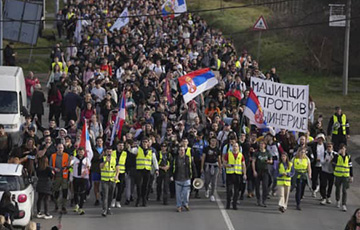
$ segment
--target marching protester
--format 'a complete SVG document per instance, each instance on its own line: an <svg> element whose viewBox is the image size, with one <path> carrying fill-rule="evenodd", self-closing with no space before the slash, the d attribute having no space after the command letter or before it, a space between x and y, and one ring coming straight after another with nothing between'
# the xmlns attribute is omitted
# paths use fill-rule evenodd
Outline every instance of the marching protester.
<svg viewBox="0 0 360 230"><path fill-rule="evenodd" d="M316 193L319 189L319 184L320 184L321 184L321 180L322 162L325 156L326 145L325 142L325 135L323 134L318 134L316 137L315 141L309 144L312 150L312 152L314 156L314 160L311 164L312 170L312 185L313 197L316 198ZM320 183L319 183L319 179L320 181Z"/></svg>
<svg viewBox="0 0 360 230"><path fill-rule="evenodd" d="M269 169L268 165L270 165L273 163L273 159L271 154L266 150L266 144L264 140L259 141L259 150L255 153L254 154L252 164L253 175L255 178L255 189L256 193L257 203L258 206L267 207L266 202L268 194L268 188L270 177ZM260 185L262 188L262 194L260 194Z"/></svg>
<svg viewBox="0 0 360 230"><path fill-rule="evenodd" d="M230 151L224 156L224 165L226 168L226 175L227 173L226 182L227 184L226 188L227 200L226 205L226 209L230 209L230 204L232 199L232 206L234 210L237 210L237 204L240 188L241 182L245 180L246 182L246 168L245 159L242 154L239 150L239 144L235 143L232 147L234 148Z"/></svg>
<svg viewBox="0 0 360 230"><path fill-rule="evenodd" d="M172 160L172 156L169 151L166 143L161 144L161 150L159 151L157 159L159 166L159 175L157 178L157 199L155 200L160 201L161 199L161 194L162 196L162 200L164 205L168 205L168 194L170 183L169 185L170 179L170 168Z"/></svg>
<svg viewBox="0 0 360 230"><path fill-rule="evenodd" d="M70 161L70 158L68 154L64 152L64 146L62 143L58 143L60 144L57 144L57 152L52 154L50 158L51 166L55 172L55 175L53 183L53 187L55 207L55 211L58 211L60 204L61 206L61 211L62 215L67 213L66 205L67 201L68 189L68 181ZM62 193L62 197L60 201L59 200L60 192Z"/></svg>
<svg viewBox="0 0 360 230"><path fill-rule="evenodd" d="M135 206L138 207L140 204L140 198L142 202L142 206L146 207L147 205L147 200L146 198L149 187L150 176L150 172L152 169L152 167L154 167L158 176L159 172L159 169L158 164L155 153L150 149L149 143L149 139L146 137L144 137L141 142L141 146L140 146L135 150L136 154L136 167L137 173L136 180L137 198Z"/></svg>
<svg viewBox="0 0 360 230"><path fill-rule="evenodd" d="M219 172L219 168L221 168L221 157L219 149L217 145L217 140L215 136L210 139L210 145L206 147L205 147L202 158L201 167L201 173L205 173L205 197L209 199L209 195L211 201L215 201L215 197L214 194L217 184L217 180ZM211 186L211 190L210 188L209 186Z"/></svg>
<svg viewBox="0 0 360 230"><path fill-rule="evenodd" d="M292 161L295 171L295 180L296 192L295 196L296 202L296 209L300 211L301 211L301 207L300 204L301 200L304 195L304 192L306 184L308 183L311 178L312 174L311 170L311 166L309 158L306 155L306 148L302 147L298 149L296 154Z"/></svg>
<svg viewBox="0 0 360 230"><path fill-rule="evenodd" d="M71 160L71 162L73 169L73 177L74 197L74 201L75 205L74 212L76 212L80 215L82 215L86 213L83 209L84 202L86 198L86 191L88 183L91 164L89 158L85 156L85 150L83 147L79 147L77 151L77 155Z"/></svg>
<svg viewBox="0 0 360 230"><path fill-rule="evenodd" d="M287 210L289 196L290 192L291 185L291 181L292 175L293 177L295 173L294 169L293 164L289 159L289 158L286 152L282 153L280 157L280 161L274 166L276 166L275 170L277 175L277 184L279 191L279 211L283 213Z"/></svg>
<svg viewBox="0 0 360 230"><path fill-rule="evenodd" d="M337 207L340 208L342 204L342 209L343 211L347 211L346 203L347 201L347 190L352 182L353 182L353 172L351 156L347 153L347 148L345 144L340 144L338 154L335 154L333 159L332 162L334 166L335 185L336 189L335 194L336 195ZM342 198L340 202L340 199L340 193L342 193Z"/></svg>
<svg viewBox="0 0 360 230"><path fill-rule="evenodd" d="M54 175L54 171L52 169L49 165L49 162L47 156L43 156L37 159L37 165L36 172L38 179L37 183L36 190L38 194L37 207L37 213L36 218L52 219L52 215L50 215L49 210L49 199L52 193L51 186L52 188L52 179ZM41 212L41 205L43 201L44 207L44 212Z"/></svg>
<svg viewBox="0 0 360 230"><path fill-rule="evenodd" d="M119 168L117 164L116 152L113 152L111 148L107 147L104 151L105 154L104 154L101 160L100 166L101 172L101 180L102 202L102 216L105 217L108 215L112 215L111 208L110 210L112 200L114 195L116 184L118 180Z"/></svg>
<svg viewBox="0 0 360 230"><path fill-rule="evenodd" d="M197 174L194 163L185 153L185 147L181 145L178 149L178 155L174 159L171 170L172 174L171 179L175 181L176 195L176 202L177 212L182 212L183 208L188 211L190 210L189 205L189 198L191 182L191 174L195 178L197 178Z"/></svg>
<svg viewBox="0 0 360 230"><path fill-rule="evenodd" d="M342 113L342 110L340 106L336 106L334 115L330 118L330 120L328 124L327 132L328 136L331 136L331 141L333 142L334 146L334 150L337 151L340 149L340 144L347 144L347 140L350 136L350 127L349 122L345 114Z"/></svg>
<svg viewBox="0 0 360 230"><path fill-rule="evenodd" d="M331 198L332 191L334 180L334 168L332 162L332 161L334 157L337 153L333 151L333 145L331 142L327 142L326 145L326 150L325 150L323 158L322 157L321 162L322 168L321 166L320 185L320 192L322 199L320 203L321 204L323 205L332 203Z"/></svg>
<svg viewBox="0 0 360 230"><path fill-rule="evenodd" d="M119 174L118 183L116 183L115 197L116 198L112 200L111 207L121 208L121 198L123 193L125 189L125 176L126 166L127 156L128 154L122 141L121 141L117 144L116 153L119 170Z"/></svg>

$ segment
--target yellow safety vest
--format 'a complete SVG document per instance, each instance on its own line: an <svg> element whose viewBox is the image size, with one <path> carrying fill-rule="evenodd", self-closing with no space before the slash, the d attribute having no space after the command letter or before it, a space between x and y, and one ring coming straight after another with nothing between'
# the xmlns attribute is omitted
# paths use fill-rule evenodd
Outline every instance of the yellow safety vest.
<svg viewBox="0 0 360 230"><path fill-rule="evenodd" d="M282 176L277 178L277 185L280 186L291 186L291 177L287 176ZM292 167L292 163L290 162L289 161L289 165L287 169L285 170L284 164L282 163L279 164L279 175L287 174L291 172Z"/></svg>
<svg viewBox="0 0 360 230"><path fill-rule="evenodd" d="M336 135L338 134L338 130L341 126L342 127L342 131L343 135L346 135L346 115L344 114L342 114L341 119L341 124L340 124L336 115L333 115L333 130L332 134Z"/></svg>
<svg viewBox="0 0 360 230"><path fill-rule="evenodd" d="M217 70L219 70L221 66L221 60L219 59L217 59Z"/></svg>
<svg viewBox="0 0 360 230"><path fill-rule="evenodd" d="M186 150L186 154L189 158L190 168L190 177L192 177L192 160L191 149L189 146Z"/></svg>
<svg viewBox="0 0 360 230"><path fill-rule="evenodd" d="M235 64L236 68L241 68L241 64L239 60L237 60Z"/></svg>
<svg viewBox="0 0 360 230"><path fill-rule="evenodd" d="M237 174L241 175L243 174L242 161L243 156L242 153L239 152L236 159L235 159L234 155L230 150L228 153L228 164L233 166L231 167L227 167L226 170L226 174Z"/></svg>
<svg viewBox="0 0 360 230"><path fill-rule="evenodd" d="M150 171L152 168L152 154L153 156L151 149L148 150L148 153L145 157L144 150L140 147L139 146L136 160L136 169L139 170L145 169L146 170Z"/></svg>
<svg viewBox="0 0 360 230"><path fill-rule="evenodd" d="M163 159L163 155L161 151L160 150L159 157L159 165L160 165ZM166 166L170 166L170 162L168 157L166 164Z"/></svg>
<svg viewBox="0 0 360 230"><path fill-rule="evenodd" d="M349 177L350 175L349 158L351 158L347 155L345 155L345 160L344 162L343 156L339 154L335 168L334 172L334 176L339 177Z"/></svg>
<svg viewBox="0 0 360 230"><path fill-rule="evenodd" d="M108 181L117 182L115 181L116 169L116 154L112 153L110 162L106 162L106 156L103 157L105 164L103 168L101 168L101 180L104 181Z"/></svg>
<svg viewBox="0 0 360 230"><path fill-rule="evenodd" d="M302 174L306 173L308 168L308 158L304 158L300 160L299 158L295 158L294 161L294 168L297 173ZM298 175L297 178L300 178L301 175Z"/></svg>
<svg viewBox="0 0 360 230"><path fill-rule="evenodd" d="M71 12L67 13L66 17L68 18L66 19L71 19L75 14Z"/></svg>
<svg viewBox="0 0 360 230"><path fill-rule="evenodd" d="M69 169L69 171L72 175L73 171L73 169L72 165ZM76 148L73 152L73 157L76 157L77 153L76 152Z"/></svg>
<svg viewBox="0 0 360 230"><path fill-rule="evenodd" d="M119 173L121 174L125 173L125 165L127 157L127 153L126 151L122 151L118 162L119 168ZM116 154L116 151L115 152Z"/></svg>
<svg viewBox="0 0 360 230"><path fill-rule="evenodd" d="M54 68L56 64L59 65L60 71L64 72L62 71L64 71L63 67L63 63L61 62L53 62L52 65L52 69L54 72Z"/></svg>

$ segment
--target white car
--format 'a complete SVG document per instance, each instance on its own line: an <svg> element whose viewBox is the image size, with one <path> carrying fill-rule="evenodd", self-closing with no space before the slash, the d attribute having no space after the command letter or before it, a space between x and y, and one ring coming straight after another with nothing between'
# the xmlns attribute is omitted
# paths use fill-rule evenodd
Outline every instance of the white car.
<svg viewBox="0 0 360 230"><path fill-rule="evenodd" d="M19 216L14 219L13 225L16 226L25 227L30 221L32 215L32 211L34 202L35 192L33 187L28 178L27 174L22 165L18 164L14 164L2 163L0 166L0 200L5 190L6 191L10 191L11 194L14 195L19 208Z"/></svg>

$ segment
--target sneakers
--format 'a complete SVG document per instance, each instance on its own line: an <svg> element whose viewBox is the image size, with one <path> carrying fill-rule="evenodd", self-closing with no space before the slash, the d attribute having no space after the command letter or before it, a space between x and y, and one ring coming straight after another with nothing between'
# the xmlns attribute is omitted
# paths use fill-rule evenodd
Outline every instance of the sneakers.
<svg viewBox="0 0 360 230"><path fill-rule="evenodd" d="M340 201L337 201L337 208L340 208L341 205Z"/></svg>
<svg viewBox="0 0 360 230"><path fill-rule="evenodd" d="M117 201L115 205L116 207L117 208L121 208L121 205L119 201Z"/></svg>
<svg viewBox="0 0 360 230"><path fill-rule="evenodd" d="M316 198L316 191L313 191L312 196L312 197Z"/></svg>
<svg viewBox="0 0 360 230"><path fill-rule="evenodd" d="M108 216L107 215L107 211L105 210L104 209L101 215L104 217Z"/></svg>
<svg viewBox="0 0 360 230"><path fill-rule="evenodd" d="M38 212L36 216L38 219L44 218L45 216L43 213L39 212Z"/></svg>
<svg viewBox="0 0 360 230"><path fill-rule="evenodd" d="M342 209L345 213L347 210L347 209L346 205L344 205L343 204Z"/></svg>
<svg viewBox="0 0 360 230"><path fill-rule="evenodd" d="M125 203L125 205L129 205L130 204L130 200L126 200Z"/></svg>
<svg viewBox="0 0 360 230"><path fill-rule="evenodd" d="M301 209L300 205L297 205L296 208L297 210L301 211Z"/></svg>
<svg viewBox="0 0 360 230"><path fill-rule="evenodd" d="M190 211L190 209L188 205L184 206L184 207L186 211Z"/></svg>
<svg viewBox="0 0 360 230"><path fill-rule="evenodd" d="M99 200L96 200L94 204L95 206L99 206L100 204Z"/></svg>
<svg viewBox="0 0 360 230"><path fill-rule="evenodd" d="M46 215L45 213L44 219L49 220L47 219L51 219L54 217L48 213Z"/></svg>
<svg viewBox="0 0 360 230"><path fill-rule="evenodd" d="M326 201L327 204L331 204L332 202L330 198L327 198Z"/></svg>
<svg viewBox="0 0 360 230"><path fill-rule="evenodd" d="M78 212L79 210L79 205L76 204L73 210L73 212Z"/></svg>
<svg viewBox="0 0 360 230"><path fill-rule="evenodd" d="M62 207L61 213L63 214L67 214L67 211L65 207Z"/></svg>
<svg viewBox="0 0 360 230"><path fill-rule="evenodd" d="M78 212L79 215L84 215L85 213L85 211L83 209L79 209Z"/></svg>
<svg viewBox="0 0 360 230"><path fill-rule="evenodd" d="M206 190L205 193L205 197L208 198L209 198L209 190Z"/></svg>
<svg viewBox="0 0 360 230"><path fill-rule="evenodd" d="M109 207L107 210L107 215L112 215L111 209Z"/></svg>
<svg viewBox="0 0 360 230"><path fill-rule="evenodd" d="M326 203L326 199L322 199L320 203L321 205L325 205Z"/></svg>
<svg viewBox="0 0 360 230"><path fill-rule="evenodd" d="M113 208L115 207L116 200L114 198L111 203L110 207Z"/></svg>
<svg viewBox="0 0 360 230"><path fill-rule="evenodd" d="M177 212L182 212L182 208L180 207L178 207L177 210Z"/></svg>
<svg viewBox="0 0 360 230"><path fill-rule="evenodd" d="M213 194L210 198L211 203L212 202L215 202L216 201L214 196Z"/></svg>

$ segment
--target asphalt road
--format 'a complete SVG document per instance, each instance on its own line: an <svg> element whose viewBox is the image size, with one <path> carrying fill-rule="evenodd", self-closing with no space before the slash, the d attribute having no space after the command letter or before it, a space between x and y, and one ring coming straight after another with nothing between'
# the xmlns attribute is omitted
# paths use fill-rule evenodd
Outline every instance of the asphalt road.
<svg viewBox="0 0 360 230"><path fill-rule="evenodd" d="M72 212L70 208L68 209L69 213L62 216L61 224L63 229L69 230L72 229L84 230L93 229L126 229L130 230L149 229L155 229L162 230L169 229L173 230L194 229L212 229L225 230L240 229L295 230L306 229L327 230L332 229L336 230L343 229L346 222L353 212L360 205L359 193L355 195L356 188L352 187L349 191L348 212L343 212L336 208L335 204L323 206L319 205L319 200L311 197L308 190L302 203L302 211L295 210L294 191L291 195L290 202L287 213L281 214L277 209L277 197L272 197L268 202L268 208L256 207L254 198L244 200L237 211L223 209L223 202L225 202L225 195L224 188L219 188L220 202L211 202L202 195L202 199L190 199L190 206L191 210L188 212L177 213L175 207L175 201L171 199L169 205L165 206L160 203L153 200L150 201L148 207L140 207L136 208L133 203L128 206L123 205L121 209L112 209L114 214L105 218L101 216L101 208L93 206L93 200L89 200L84 206L86 214L82 216ZM49 220L42 220L34 219L34 221L41 223L41 229L48 229L57 224L59 215L52 213L55 219Z"/></svg>
<svg viewBox="0 0 360 230"><path fill-rule="evenodd" d="M124 205L119 209L112 209L114 214L105 218L101 216L101 207L92 206L94 202L92 198L83 206L87 214L80 216L74 213L70 207L68 209L68 214L62 216L61 221L62 229L66 230L70 230L74 229L78 230L103 229L150 230L154 229L159 230L209 229L220 230L246 229L265 230L300 230L304 229L321 230L328 230L332 229L337 230L344 229L346 223L356 208L360 207L360 136L352 136L349 145L349 152L351 153L354 163L354 168L355 180L348 191L348 212L343 212L336 208L334 194L332 195L333 204L324 206L319 204L319 198L310 197L310 193L307 189L302 205L302 211L295 210L294 192L290 194L290 199L287 213L281 214L277 209L278 197L272 197L267 203L269 207L263 208L255 205L256 200L253 198L244 200L239 206L237 211L224 209L224 204L226 197L224 188L218 187L218 202L211 202L204 197L204 191L201 191L202 199L190 199L190 206L191 210L188 212L176 213L175 200L171 199L168 206L163 206L161 203L154 201L155 194L152 194L149 202L148 207L134 207L134 202L129 206ZM41 230L46 229L46 230L59 223L59 214L51 212L54 218L50 220L36 219L32 220L41 224ZM51 211L54 207L51 203ZM47 125L45 121L43 125Z"/></svg>

